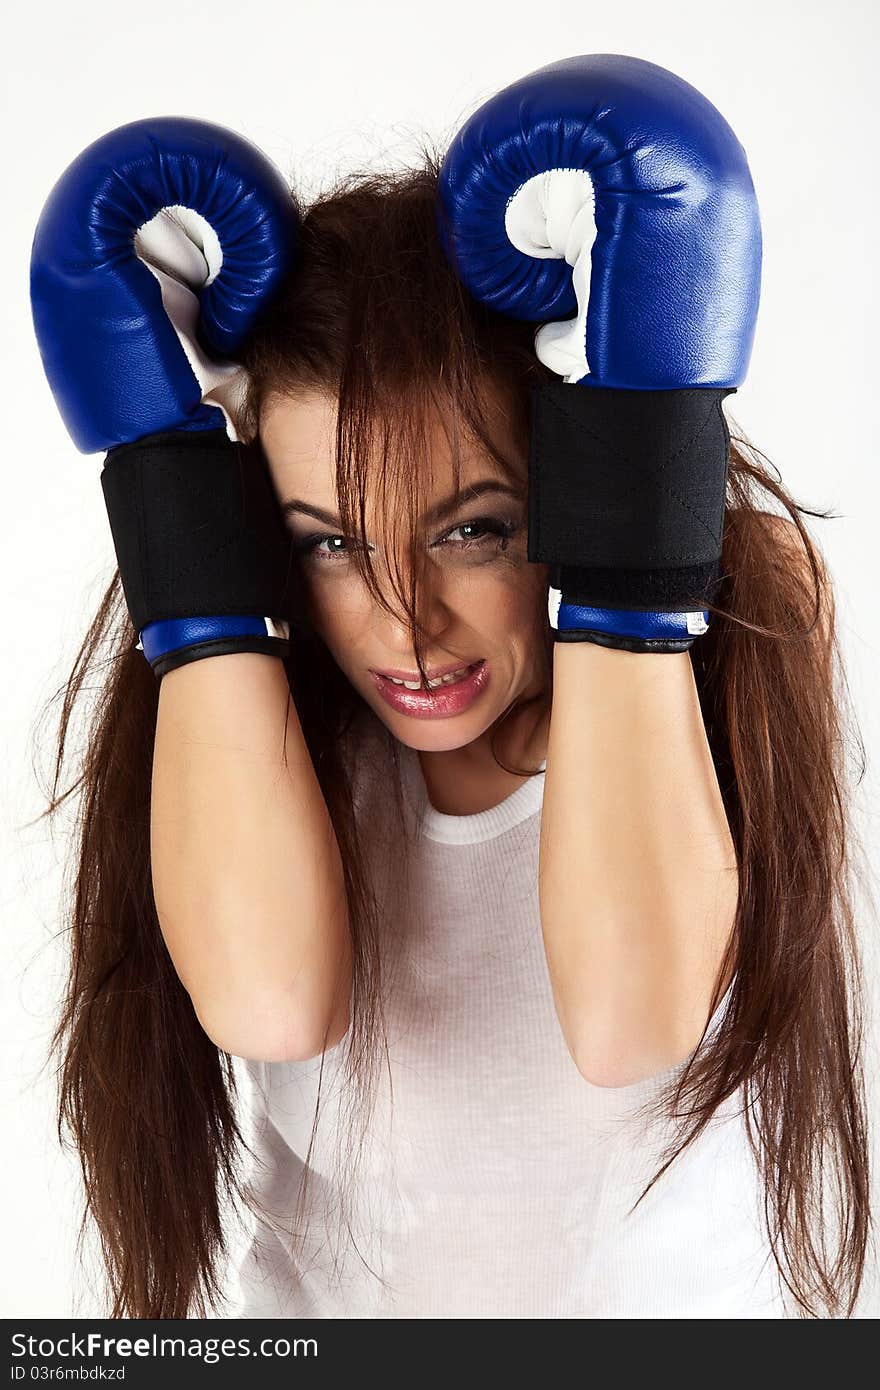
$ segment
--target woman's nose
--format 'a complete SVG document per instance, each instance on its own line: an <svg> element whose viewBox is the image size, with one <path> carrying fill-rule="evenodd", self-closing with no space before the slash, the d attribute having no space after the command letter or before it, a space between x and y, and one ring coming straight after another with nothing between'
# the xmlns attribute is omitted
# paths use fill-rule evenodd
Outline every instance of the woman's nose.
<svg viewBox="0 0 880 1390"><path fill-rule="evenodd" d="M451 625L452 615L443 596L440 584L423 584L418 586L416 595L417 617L425 643L430 647L442 644L443 636ZM372 614L373 633L389 651L408 655L412 648L412 635L408 620L400 611L400 598L390 600L393 609L390 613L380 605L374 604Z"/></svg>

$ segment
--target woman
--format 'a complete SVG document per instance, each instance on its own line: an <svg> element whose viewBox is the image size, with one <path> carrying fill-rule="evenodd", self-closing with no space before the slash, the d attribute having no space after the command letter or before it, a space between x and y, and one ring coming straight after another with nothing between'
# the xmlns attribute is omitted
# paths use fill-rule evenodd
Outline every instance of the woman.
<svg viewBox="0 0 880 1390"><path fill-rule="evenodd" d="M78 786L83 794L69 992L55 1042L63 1051L61 1113L80 1151L91 1213L101 1234L116 1316L181 1317L217 1303L225 1244L223 1197L254 1206L258 1220L240 1272L245 1316L833 1316L851 1313L862 1279L869 1216L856 940L850 899L844 729L829 583L796 501L740 437L730 441L720 578L707 631L687 648L654 656L587 643L561 653L547 624L547 567L529 562L525 535L531 388L553 376L535 356L533 327L482 306L464 290L437 238L438 161L428 155L421 170L352 179L313 203L302 220L295 273L285 274L239 352L249 389L236 423L264 457L296 556L288 649L237 650L167 668L159 686L136 644L116 575L79 654L64 701L51 812ZM566 827L541 824L561 694L576 701L587 738L565 756L585 783L583 854L597 872L565 954L539 910L539 868ZM108 663L81 770L69 791L58 793L72 713L98 663ZM592 944L590 983L605 1032L577 1034L561 1006L582 940ZM256 1169L242 1177L232 1054L246 1059L256 1098ZM628 901L641 974L624 977L601 955L597 916L620 945L609 907ZM664 868L670 832L686 866L705 869L684 879ZM601 1000L610 987L627 1026L612 1033ZM450 667L458 674L438 695L412 687ZM839 1204L816 1228L817 1196L829 1182ZM792 521L764 509L771 497Z"/></svg>

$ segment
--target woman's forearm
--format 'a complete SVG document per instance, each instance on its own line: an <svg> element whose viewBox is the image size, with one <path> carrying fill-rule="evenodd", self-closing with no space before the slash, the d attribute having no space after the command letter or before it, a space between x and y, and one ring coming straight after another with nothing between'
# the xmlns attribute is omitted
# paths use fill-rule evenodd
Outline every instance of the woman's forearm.
<svg viewBox="0 0 880 1390"><path fill-rule="evenodd" d="M585 1078L601 1086L623 1086L656 1074L685 1059L697 1045L707 1021L712 992L735 917L738 867L704 727L688 653L634 653L586 642L555 643L554 685L541 830L539 890L543 936L559 1019L572 1056Z"/></svg>
<svg viewBox="0 0 880 1390"><path fill-rule="evenodd" d="M346 1032L351 975L346 898L338 846L280 661L257 653L234 653L185 664L162 677L152 777L151 845L154 894L161 927L172 959L206 1032L226 1051L260 1060L295 1060L321 1051L326 1025L331 1025L328 1047Z"/></svg>

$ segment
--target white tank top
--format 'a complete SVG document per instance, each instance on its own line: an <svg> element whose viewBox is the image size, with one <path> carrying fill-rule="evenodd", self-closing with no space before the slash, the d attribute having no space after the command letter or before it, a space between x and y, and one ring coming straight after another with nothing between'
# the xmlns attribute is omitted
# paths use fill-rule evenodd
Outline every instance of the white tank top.
<svg viewBox="0 0 880 1390"><path fill-rule="evenodd" d="M341 1061L345 1040L324 1054L319 1121L313 1146L305 1246L292 1240L294 1204L314 1121L321 1057L300 1063L243 1062L251 1084L251 1141L258 1155L251 1186L271 1213L253 1224L251 1242L236 1272L238 1304L230 1316L360 1318L783 1317L786 1309L760 1213L760 1186L736 1095L721 1107L696 1143L679 1156L632 1214L626 1214L655 1170L667 1129L634 1113L675 1071L623 1088L600 1088L583 1079L569 1053L556 1015L541 934L537 890L538 855L544 773L533 776L493 809L467 816L443 815L430 804L417 753L401 745L407 832L414 846L412 893L408 900L400 878L399 830L387 831L387 772L374 734L358 758L355 798L359 822L369 827L371 863L386 931L388 1057L379 1064L375 1110L347 1200L349 1228L338 1223L337 1171L351 1137ZM716 1028L730 995L728 990L709 1026Z"/></svg>

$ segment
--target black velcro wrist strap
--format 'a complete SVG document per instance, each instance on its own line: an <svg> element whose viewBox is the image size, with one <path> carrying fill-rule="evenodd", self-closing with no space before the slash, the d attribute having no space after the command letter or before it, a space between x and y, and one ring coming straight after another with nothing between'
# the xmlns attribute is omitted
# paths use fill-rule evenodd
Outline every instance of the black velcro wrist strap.
<svg viewBox="0 0 880 1390"><path fill-rule="evenodd" d="M681 612L696 611L714 600L719 582L719 563L715 561L700 565L639 570L558 566L550 567L549 584L563 595L566 603L589 607Z"/></svg>
<svg viewBox="0 0 880 1390"><path fill-rule="evenodd" d="M207 431L162 433L109 450L101 480L127 605L136 630L163 619L233 614L286 618L289 609L292 566L291 543L259 443L247 445L230 441L224 429Z"/></svg>
<svg viewBox="0 0 880 1390"><path fill-rule="evenodd" d="M637 607L689 605L712 581L720 560L730 437L721 401L736 388L692 388L646 391L591 387L555 382L533 387L533 417L529 471L528 560L553 566L552 584L568 571L577 571L577 596L584 603Z"/></svg>

